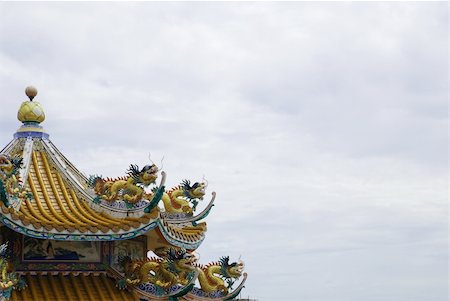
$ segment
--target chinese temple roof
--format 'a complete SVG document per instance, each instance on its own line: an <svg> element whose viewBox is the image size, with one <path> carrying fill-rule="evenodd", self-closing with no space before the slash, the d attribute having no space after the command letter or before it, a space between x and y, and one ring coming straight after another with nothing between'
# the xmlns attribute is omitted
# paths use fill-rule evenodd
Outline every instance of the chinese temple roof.
<svg viewBox="0 0 450 301"><path fill-rule="evenodd" d="M3 276L0 280L0 300L147 300L222 301L235 299L244 287L247 278L243 261L232 262L229 256L223 256L217 261L206 264L198 263L199 256L195 251L204 240L207 229L204 219L213 207L216 194L212 192L211 200L200 213L195 213L197 206L204 196L208 183L205 178L199 183L185 179L179 185L165 190L166 173L149 159L152 163L141 168L132 163L124 176L116 178L107 178L97 175L85 176L62 154L41 125L45 118L44 110L38 102L34 101L38 91L33 87L28 87L25 92L30 99L21 104L17 116L22 125L16 132L13 139L0 153L0 228L4 232L0 236L0 270ZM157 257L148 257L148 251L152 251ZM87 243L95 248L84 248ZM92 253L98 257L88 257Z"/></svg>
<svg viewBox="0 0 450 301"><path fill-rule="evenodd" d="M0 186L1 213L0 217L3 224L16 231L32 237L59 240L115 240L128 239L141 235L155 233L170 245L191 249L196 249L203 241L206 230L206 223L196 223L209 213L215 196L205 210L197 215L187 215L179 209L179 213L161 212L156 205L159 201L155 195L153 199L139 199L130 204L123 200L105 199L107 194L96 193L94 181L99 181L107 187L119 182L124 187L120 191L140 189L137 184L131 188L125 178L103 180L98 177L93 180L86 177L65 157L51 141L41 124L46 118L41 104L33 100L37 93L35 87L27 87L26 93L30 100L22 103L18 112L18 118L23 124L14 135L14 139L0 152L0 169L5 179L8 166L12 169L16 166L16 174L5 180L3 199ZM163 171L160 185L153 188L161 192L160 200L164 191L165 174ZM146 166L147 170L159 171L156 166ZM131 165L138 172L137 166Z"/></svg>

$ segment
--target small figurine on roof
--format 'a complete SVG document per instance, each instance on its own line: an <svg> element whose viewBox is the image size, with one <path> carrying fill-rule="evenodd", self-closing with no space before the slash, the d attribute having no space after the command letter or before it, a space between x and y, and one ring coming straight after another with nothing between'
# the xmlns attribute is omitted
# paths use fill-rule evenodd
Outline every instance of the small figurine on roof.
<svg viewBox="0 0 450 301"><path fill-rule="evenodd" d="M173 213L184 213L190 215L195 211L198 204L201 199L202 201L205 194L205 190L207 186L207 182L196 182L193 184L188 180L183 180L181 184L171 189L162 195L162 199L166 212Z"/></svg>
<svg viewBox="0 0 450 301"><path fill-rule="evenodd" d="M0 270L1 274L0 285L0 301L9 300L11 296L13 289L21 290L27 286L25 280L11 270L12 267L8 261L8 241L0 246Z"/></svg>
<svg viewBox="0 0 450 301"><path fill-rule="evenodd" d="M4 154L0 154L0 200L4 203L6 207L10 206L9 199L22 199L26 200L31 198L31 193L25 190L21 186L21 180L19 174L20 169L22 165L23 159L18 157L12 157Z"/></svg>
<svg viewBox="0 0 450 301"><path fill-rule="evenodd" d="M114 179L108 178L104 179L100 176L91 176L89 180L89 186L94 189L95 194L97 195L99 199L111 202L122 200L127 203L134 204L141 200L151 200L153 197L153 193L146 193L144 189L155 182L158 176L157 174L160 169L154 164L145 166L141 169L136 165L131 164L128 170L128 176Z"/></svg>

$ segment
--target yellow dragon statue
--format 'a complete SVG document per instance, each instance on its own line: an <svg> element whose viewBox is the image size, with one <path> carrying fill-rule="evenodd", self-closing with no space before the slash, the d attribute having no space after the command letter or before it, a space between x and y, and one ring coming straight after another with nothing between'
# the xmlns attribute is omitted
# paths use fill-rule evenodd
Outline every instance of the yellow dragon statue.
<svg viewBox="0 0 450 301"><path fill-rule="evenodd" d="M181 184L171 189L163 194L162 199L166 212L173 213L181 213L192 214L196 209L199 200L203 200L207 183L203 182L195 182L192 186L189 180L183 180ZM193 204L192 208L190 203Z"/></svg>
<svg viewBox="0 0 450 301"><path fill-rule="evenodd" d="M134 286L143 283L151 283L164 289L168 289L177 284L186 285L189 283L188 275L197 269L194 265L197 259L194 255L187 252L183 249L177 250L171 248L166 254L166 258L149 258L142 260L137 260L133 261L129 256L124 256L119 258L119 262L124 268L125 278L118 282L118 288L123 289L128 285Z"/></svg>
<svg viewBox="0 0 450 301"><path fill-rule="evenodd" d="M20 290L26 287L26 284L24 280L14 272L10 269L12 268L8 261L6 254L8 247L7 241L5 244L0 245L0 269L1 273L0 286L0 301L9 300L11 296L12 290L15 289Z"/></svg>
<svg viewBox="0 0 450 301"><path fill-rule="evenodd" d="M32 196L30 192L20 187L21 180L19 176L19 171L21 167L23 160L22 158L14 157L9 156L4 154L0 154L0 200L3 201L6 206L9 207L9 201L8 201L10 197L17 198L23 200L30 199Z"/></svg>
<svg viewBox="0 0 450 301"><path fill-rule="evenodd" d="M229 263L229 256L220 258L218 262L208 264L204 266L198 265L200 272L198 278L200 285L201 289L205 292L209 293L213 292L220 291L225 295L228 294L228 290L234 284L235 280L241 277L244 267L244 263L241 261L237 262Z"/></svg>
<svg viewBox="0 0 450 301"><path fill-rule="evenodd" d="M154 164L145 166L140 170L138 166L132 164L127 172L129 176L112 179L109 178L105 179L99 176L91 176L88 182L90 187L94 189L94 191L97 196L97 201L104 200L108 202L113 202L119 200L123 200L130 204L134 204L143 199L147 200L151 200L154 194L145 192L144 188L155 182L158 176L157 174L160 169Z"/></svg>

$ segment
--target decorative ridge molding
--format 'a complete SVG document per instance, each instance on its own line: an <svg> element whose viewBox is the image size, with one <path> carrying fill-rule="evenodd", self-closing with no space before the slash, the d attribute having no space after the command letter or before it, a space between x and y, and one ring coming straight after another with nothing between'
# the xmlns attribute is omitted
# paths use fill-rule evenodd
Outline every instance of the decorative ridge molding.
<svg viewBox="0 0 450 301"><path fill-rule="evenodd" d="M20 178L22 182L21 185L22 188L25 187L26 183L28 179L28 174L30 166L33 148L34 142L32 138L28 137L26 139L22 154L23 162L23 164L19 172ZM19 208L15 209L18 210Z"/></svg>
<svg viewBox="0 0 450 301"><path fill-rule="evenodd" d="M159 218L157 221L161 233L166 241L175 246L183 248L190 250L194 250L198 248L201 244L205 238L204 232L201 236L201 238L194 242L190 242L174 237L168 232L166 228L163 224Z"/></svg>
<svg viewBox="0 0 450 301"><path fill-rule="evenodd" d="M15 138L9 142L0 152L1 153L9 154L10 150L18 143L18 139Z"/></svg>
<svg viewBox="0 0 450 301"><path fill-rule="evenodd" d="M216 196L216 192L212 192L212 197L207 207L204 209L198 214L194 216L185 218L171 218L170 215L163 217L165 221L171 224L178 224L190 222L195 222L200 220L206 218L214 205L214 203Z"/></svg>
<svg viewBox="0 0 450 301"><path fill-rule="evenodd" d="M191 250L197 249L204 239L204 235L198 240L194 242L190 242L172 237L166 230L160 219L158 218L143 226L130 231L121 230L117 232L110 230L105 233L93 233L89 231L82 233L78 231L70 232L66 230L60 231L53 229L46 231L32 229L32 224L27 226L23 224L21 220L16 217L14 220L13 214L9 213L0 214L0 219L1 223L14 231L34 238L60 240L81 241L104 241L125 240L146 234L149 231L158 227L164 238L171 244L175 246Z"/></svg>
<svg viewBox="0 0 450 301"><path fill-rule="evenodd" d="M106 275L108 273L105 271L16 271L16 273L22 276L26 275L37 276L42 276L49 275L53 276L56 275L61 275L65 276L70 275L76 276L80 275L89 276L89 275L96 276Z"/></svg>

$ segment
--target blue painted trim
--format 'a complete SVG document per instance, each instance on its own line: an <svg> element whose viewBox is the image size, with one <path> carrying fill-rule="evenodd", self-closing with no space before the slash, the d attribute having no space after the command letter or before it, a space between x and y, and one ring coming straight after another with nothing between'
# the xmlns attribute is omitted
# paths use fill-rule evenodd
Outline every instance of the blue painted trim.
<svg viewBox="0 0 450 301"><path fill-rule="evenodd" d="M159 219L153 221L149 224L136 230L119 234L69 234L45 232L30 229L18 224L11 220L5 215L1 214L0 217L0 221L9 228L14 231L34 238L58 240L79 241L103 241L126 240L142 235L158 227L166 240L171 244L175 246L187 249L197 249L204 239L204 237L196 243L183 242L175 239L170 236Z"/></svg>
<svg viewBox="0 0 450 301"><path fill-rule="evenodd" d="M3 224L9 228L14 231L31 237L43 239L61 240L78 241L103 241L124 240L136 237L142 235L151 230L157 227L159 224L155 221L145 226L134 231L120 234L68 234L45 232L29 229L18 224L8 219L5 215L1 215L0 219Z"/></svg>
<svg viewBox="0 0 450 301"><path fill-rule="evenodd" d="M182 242L171 237L159 219L157 221L160 230L164 238L171 244L175 246L176 246L190 250L196 249L200 246L204 239L204 236L202 239L195 243Z"/></svg>
<svg viewBox="0 0 450 301"><path fill-rule="evenodd" d="M14 134L14 138L16 139L21 138L26 138L30 137L35 138L40 138L47 139L49 138L49 134L42 132L28 131L24 131L26 132L17 132Z"/></svg>

